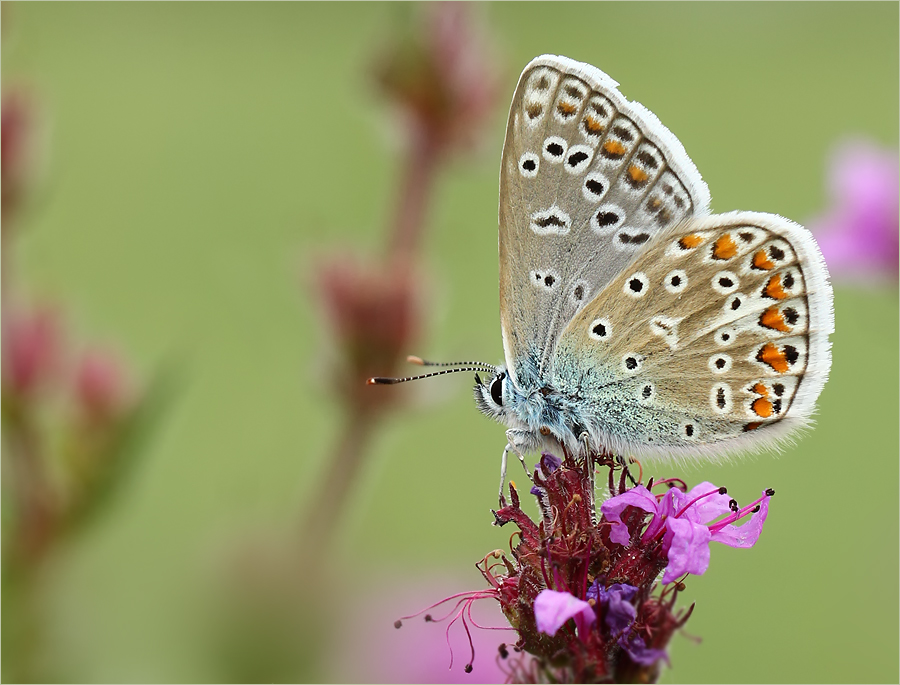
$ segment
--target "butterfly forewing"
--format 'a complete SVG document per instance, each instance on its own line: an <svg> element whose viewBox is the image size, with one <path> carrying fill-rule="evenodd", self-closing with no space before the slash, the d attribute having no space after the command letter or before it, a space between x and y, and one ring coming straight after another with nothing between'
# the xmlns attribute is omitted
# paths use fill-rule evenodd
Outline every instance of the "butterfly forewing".
<svg viewBox="0 0 900 685"><path fill-rule="evenodd" d="M599 442L625 452L642 454L662 452L667 454L713 452L765 437L777 438L808 420L831 366L828 336L833 330L832 293L818 248L807 230L778 216L754 213L735 213L682 222L659 232L640 254L570 321L557 346L553 382L563 393L576 392L587 398L585 424L597 427Z"/></svg>
<svg viewBox="0 0 900 685"><path fill-rule="evenodd" d="M545 56L535 60L523 71L511 105L501 167L500 240L500 292L502 328L508 368L517 382L528 385L547 375L557 339L571 318L643 250L659 232L685 218L707 214L708 190L678 141L646 108L626 100L616 89L617 84L599 69L561 57Z"/></svg>

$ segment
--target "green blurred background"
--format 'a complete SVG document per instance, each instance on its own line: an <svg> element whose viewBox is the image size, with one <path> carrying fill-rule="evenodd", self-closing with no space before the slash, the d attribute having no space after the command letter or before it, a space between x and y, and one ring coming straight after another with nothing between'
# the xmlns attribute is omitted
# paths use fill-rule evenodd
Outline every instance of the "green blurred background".
<svg viewBox="0 0 900 685"><path fill-rule="evenodd" d="M173 355L185 361L183 383L129 485L98 524L59 555L47 581L48 655L63 678L79 681L204 681L223 677L204 645L213 620L204 598L234 540L291 529L316 483L341 421L327 374L328 338L310 291L311 262L327 248L380 249L397 182L398 159L386 111L368 78L369 63L406 8L381 4L205 3L4 3L3 86L24 81L39 94L50 129L49 177L21 245L21 268L33 291L66 301L80 332L115 341L145 375ZM431 276L427 334L416 354L500 361L496 249L497 181L506 107L520 69L538 53L560 53L597 65L620 82L624 94L647 105L682 141L711 188L714 210L748 209L775 212L802 222L825 210L827 157L836 141L857 134L896 148L898 123L898 7L896 3L613 3L583 4L506 3L478 7L502 66L504 89L483 148L446 169L431 207L424 259ZM688 481L711 480L745 502L767 486L778 491L761 542L751 551L714 546L709 573L689 580L684 598L698 605L686 629L703 643L676 636L666 682L877 682L898 680L898 292L837 285L833 375L821 398L818 428L783 453L685 471ZM388 588L442 573L476 589L484 582L471 565L510 535L491 526L503 432L474 409L468 376L435 380L416 389L419 406L392 417L376 440L337 546L349 581L346 601L362 602ZM365 633L376 644L388 622ZM422 607L400 602L396 616Z"/></svg>

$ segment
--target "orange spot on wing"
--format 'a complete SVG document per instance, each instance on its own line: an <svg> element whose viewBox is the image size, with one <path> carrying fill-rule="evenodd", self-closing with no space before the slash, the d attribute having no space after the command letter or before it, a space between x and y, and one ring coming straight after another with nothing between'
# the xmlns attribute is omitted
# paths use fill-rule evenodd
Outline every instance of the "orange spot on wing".
<svg viewBox="0 0 900 685"><path fill-rule="evenodd" d="M789 332L790 329L785 322L783 315L776 305L765 310L758 321L760 325L767 328L784 332Z"/></svg>
<svg viewBox="0 0 900 685"><path fill-rule="evenodd" d="M603 130L603 125L592 117L590 116L585 116L583 122L586 129L589 133L594 134L600 134Z"/></svg>
<svg viewBox="0 0 900 685"><path fill-rule="evenodd" d="M788 297L782 286L780 274L777 274L769 280L764 289L763 294L768 297L774 299L784 299Z"/></svg>
<svg viewBox="0 0 900 685"><path fill-rule="evenodd" d="M628 170L628 174L635 183L642 183L648 179L648 174L641 169L635 165L631 165Z"/></svg>
<svg viewBox="0 0 900 685"><path fill-rule="evenodd" d="M531 119L535 119L541 115L543 111L543 107L538 103L532 103L526 106L526 112Z"/></svg>
<svg viewBox="0 0 900 685"><path fill-rule="evenodd" d="M774 263L769 260L768 256L764 250L759 250L753 255L752 265L755 269L768 271L774 268Z"/></svg>
<svg viewBox="0 0 900 685"><path fill-rule="evenodd" d="M713 258L721 260L725 260L733 258L737 253L737 246L729 234L726 233L716 240L713 250Z"/></svg>
<svg viewBox="0 0 900 685"><path fill-rule="evenodd" d="M577 108L575 105L561 100L558 104L557 108L560 113L564 115L569 115L574 114Z"/></svg>
<svg viewBox="0 0 900 685"><path fill-rule="evenodd" d="M766 418L770 417L773 413L773 405L768 399L761 397L754 401L751 406L752 410L759 416Z"/></svg>
<svg viewBox="0 0 900 685"><path fill-rule="evenodd" d="M760 422L751 422L747 424L746 424L743 429L745 432L754 430L760 427L763 424Z"/></svg>
<svg viewBox="0 0 900 685"><path fill-rule="evenodd" d="M768 397L768 390L764 384L760 382L758 382L753 386L752 391L764 397Z"/></svg>
<svg viewBox="0 0 900 685"><path fill-rule="evenodd" d="M756 356L757 360L767 364L774 370L779 373L786 373L789 369L789 365L785 353L772 343L766 343Z"/></svg>
<svg viewBox="0 0 900 685"><path fill-rule="evenodd" d="M625 154L626 148L619 141L613 140L608 140L603 146L604 150L610 155L614 156L619 157Z"/></svg>
<svg viewBox="0 0 900 685"><path fill-rule="evenodd" d="M704 241L703 237L697 234L690 234L683 237L679 240L679 245L684 249L691 249L695 248L700 245Z"/></svg>

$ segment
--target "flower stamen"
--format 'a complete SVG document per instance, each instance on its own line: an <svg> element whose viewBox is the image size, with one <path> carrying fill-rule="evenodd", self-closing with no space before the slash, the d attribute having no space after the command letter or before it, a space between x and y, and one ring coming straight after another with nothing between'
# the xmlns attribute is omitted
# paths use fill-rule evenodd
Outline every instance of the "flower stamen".
<svg viewBox="0 0 900 685"><path fill-rule="evenodd" d="M743 508L731 509L734 513L717 522L710 524L709 528L712 533L722 529L727 525L736 522L749 515L759 511L761 503L768 499L774 495L774 489L767 489L764 495Z"/></svg>
<svg viewBox="0 0 900 685"><path fill-rule="evenodd" d="M723 495L727 493L727 489L725 487L721 487L715 490L712 490L697 497L685 504L684 507L675 514L674 518L679 518L693 505L700 500L715 494Z"/></svg>

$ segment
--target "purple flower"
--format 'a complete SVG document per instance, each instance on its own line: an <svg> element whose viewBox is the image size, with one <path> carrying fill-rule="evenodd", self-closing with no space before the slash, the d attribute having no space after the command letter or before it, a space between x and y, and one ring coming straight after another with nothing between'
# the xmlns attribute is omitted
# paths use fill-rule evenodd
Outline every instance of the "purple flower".
<svg viewBox="0 0 900 685"><path fill-rule="evenodd" d="M604 621L613 633L622 633L630 628L633 624L637 615L636 607L631 603L638 591L636 587L627 584L617 583L605 589L598 579L588 590L586 594L588 599L593 599L601 606Z"/></svg>
<svg viewBox="0 0 900 685"><path fill-rule="evenodd" d="M738 508L736 501L728 497L724 488L719 488L705 481L686 493L672 487L659 501L646 487L638 486L605 502L601 507L602 513L613 526L610 533L610 540L627 546L632 538L628 528L622 520L622 515L626 507L635 507L654 515L640 539L647 541L660 535L664 535L664 547L668 560L662 582L670 583L686 573L702 575L709 566L709 542L716 541L734 547L752 547L758 539L768 512L768 502L775 491L765 490L761 498L743 508ZM732 524L749 515L751 520L739 527ZM712 522L724 514L728 514L724 519Z"/></svg>
<svg viewBox="0 0 900 685"><path fill-rule="evenodd" d="M536 470L540 469L541 473L547 476L560 467L562 460L558 457L548 452L542 452L542 457L539 463L534 466ZM530 493L537 496L540 496L541 492L540 488L536 486L532 486Z"/></svg>
<svg viewBox="0 0 900 685"><path fill-rule="evenodd" d="M619 639L618 643L628 654L631 659L636 663L646 666L652 666L662 659L668 660L668 656L665 650L655 649L647 647L645 641L638 634L632 634L629 638L623 637Z"/></svg>
<svg viewBox="0 0 900 685"><path fill-rule="evenodd" d="M536 597L533 605L537 630L553 637L561 627L571 618L575 620L578 636L585 640L587 632L596 620L596 614L593 607L587 602L579 599L567 592L544 589Z"/></svg>
<svg viewBox="0 0 900 685"><path fill-rule="evenodd" d="M601 510L606 519L614 524L610 533L610 539L614 542L627 546L631 538L627 527L621 520L622 513L626 507L631 506L636 507L654 515L654 522L658 511L658 503L656 498L645 486L639 485L602 503Z"/></svg>
<svg viewBox="0 0 900 685"><path fill-rule="evenodd" d="M681 479L669 478L641 485L642 474L631 489L626 489L630 474L622 461L606 453L579 460L566 453L561 462L544 453L532 476L541 516L537 521L523 511L516 486L509 484L509 501L494 513L496 526L512 523L519 529L510 537L510 556L497 549L476 564L491 587L477 595L496 599L518 637L514 649L518 654L500 651L509 682L658 682L663 663L669 661L666 650L674 633L687 623L695 606L676 611L677 599L686 586L678 580L686 573L702 574L709 564L709 542L716 540L732 546L750 546L758 539L773 491L742 509L723 489L706 482L690 490ZM592 497L597 476L588 470L599 465L607 467L610 498L602 504L599 522ZM461 602L475 601L476 594L466 594ZM734 525L742 519L750 519L740 526Z"/></svg>
<svg viewBox="0 0 900 685"><path fill-rule="evenodd" d="M864 140L846 142L838 146L832 156L829 173L829 192L832 202L826 213L809 222L809 228L814 232L831 274L852 280L869 281L888 278L896 282L898 274L898 186L900 182L897 151L881 147Z"/></svg>
<svg viewBox="0 0 900 685"><path fill-rule="evenodd" d="M587 591L587 599L593 599L600 605L604 621L613 636L618 636L616 642L629 656L634 662L646 666L652 666L661 659L668 659L665 650L648 648L642 637L631 630L637 617L637 610L632 602L640 589L629 584L617 583L605 589L598 579Z"/></svg>

